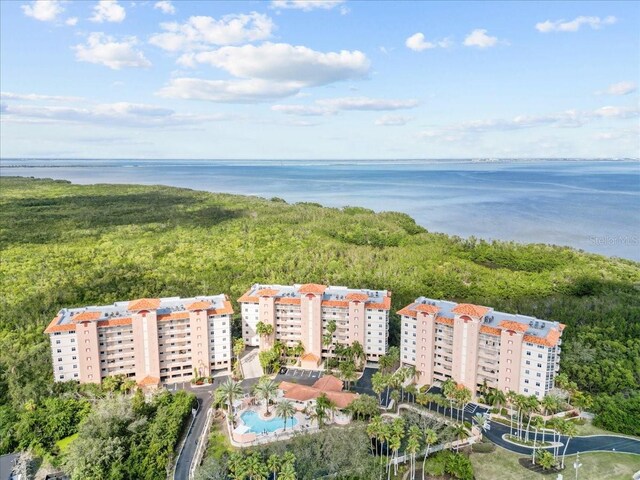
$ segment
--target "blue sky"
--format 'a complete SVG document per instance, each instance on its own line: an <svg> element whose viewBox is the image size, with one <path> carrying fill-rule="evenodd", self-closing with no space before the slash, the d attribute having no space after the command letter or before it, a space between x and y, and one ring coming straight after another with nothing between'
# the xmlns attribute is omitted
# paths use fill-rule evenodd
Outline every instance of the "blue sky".
<svg viewBox="0 0 640 480"><path fill-rule="evenodd" d="M0 154L4 157L117 158L189 158L288 159L541 157L638 157L640 153L639 106L640 2L356 2L333 0L277 0L269 2L97 1L48 1L1 1L0 79L2 88Z"/></svg>

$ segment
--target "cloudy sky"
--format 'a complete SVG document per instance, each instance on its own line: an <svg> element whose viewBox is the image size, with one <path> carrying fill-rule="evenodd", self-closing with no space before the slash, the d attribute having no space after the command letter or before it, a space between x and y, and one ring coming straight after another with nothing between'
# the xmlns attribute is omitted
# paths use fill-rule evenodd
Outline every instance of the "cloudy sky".
<svg viewBox="0 0 640 480"><path fill-rule="evenodd" d="M639 157L639 114L640 2L554 2L456 3L283 0L242 2L124 1L0 1L1 157L122 158L250 158L292 159L530 157Z"/></svg>

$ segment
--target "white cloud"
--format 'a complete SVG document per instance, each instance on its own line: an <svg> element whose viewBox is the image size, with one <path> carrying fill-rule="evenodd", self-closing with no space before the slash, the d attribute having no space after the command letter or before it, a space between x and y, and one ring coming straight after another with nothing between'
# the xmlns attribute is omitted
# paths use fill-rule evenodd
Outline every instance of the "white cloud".
<svg viewBox="0 0 640 480"><path fill-rule="evenodd" d="M16 100L39 101L67 102L77 102L85 100L81 97L48 95L34 94L23 94L11 92L0 92L0 98L7 100Z"/></svg>
<svg viewBox="0 0 640 480"><path fill-rule="evenodd" d="M465 38L464 43L465 46L482 48L486 48L495 46L498 42L498 38L488 35L486 29L475 29Z"/></svg>
<svg viewBox="0 0 640 480"><path fill-rule="evenodd" d="M78 18L76 17L70 17L65 20L65 24L69 26L73 26L77 25L78 22Z"/></svg>
<svg viewBox="0 0 640 480"><path fill-rule="evenodd" d="M154 5L154 9L158 9L162 11L162 13L172 15L176 13L176 10L173 4L168 0L163 0L156 2Z"/></svg>
<svg viewBox="0 0 640 480"><path fill-rule="evenodd" d="M611 95L626 95L635 92L637 89L637 84L633 82L629 81L624 81L610 85L604 93Z"/></svg>
<svg viewBox="0 0 640 480"><path fill-rule="evenodd" d="M570 21L559 20L555 21L548 20L536 24L535 27L538 31L543 33L556 32L575 32L579 30L582 25L587 25L594 29L598 29L604 26L616 23L617 19L613 16L609 16L605 18L595 17L580 16Z"/></svg>
<svg viewBox="0 0 640 480"><path fill-rule="evenodd" d="M76 59L80 61L104 65L112 69L117 70L126 67L147 67L151 66L151 62L147 59L141 51L134 49L138 42L136 37L127 37L118 42L112 37L99 32L95 32L90 34L85 45L77 45L73 47L76 53Z"/></svg>
<svg viewBox="0 0 640 480"><path fill-rule="evenodd" d="M121 22L125 19L126 15L125 9L120 5L118 4L117 0L100 0L94 7L94 15L89 19L93 22L101 23L105 22L113 22L117 23Z"/></svg>
<svg viewBox="0 0 640 480"><path fill-rule="evenodd" d="M193 66L199 63L211 65L225 70L235 77L246 78L255 78L273 81L298 83L302 86L313 86L324 85L338 81L364 77L368 73L370 64L365 54L359 51L319 52L303 46L295 46L284 43L271 43L267 42L259 46L249 45L238 47L225 47L212 51L183 55L178 62L185 66Z"/></svg>
<svg viewBox="0 0 640 480"><path fill-rule="evenodd" d="M635 118L640 115L640 109L636 107L618 107L606 106L590 111L567 110L562 112L546 115L529 116L523 115L517 116L510 119L491 119L470 121L438 128L431 128L420 133L424 138L438 138L450 141L462 138L471 133L481 133L493 131L507 131L545 126L572 128L581 126L594 120L603 119L618 119L616 120Z"/></svg>
<svg viewBox="0 0 640 480"><path fill-rule="evenodd" d="M61 5L61 1L57 0L34 0L30 4L22 5L21 7L25 15L40 21L55 21L59 15L65 10Z"/></svg>
<svg viewBox="0 0 640 480"><path fill-rule="evenodd" d="M406 39L405 43L406 47L414 51L422 51L439 47L442 48L449 48L452 44L451 40L447 38L437 41L432 42L425 40L425 35L419 32L411 36Z"/></svg>
<svg viewBox="0 0 640 480"><path fill-rule="evenodd" d="M293 82L275 82L258 79L238 80L209 80L194 78L175 78L170 80L168 84L157 92L158 96L169 98L191 99L230 103L249 103L262 102L294 95L304 86Z"/></svg>
<svg viewBox="0 0 640 480"><path fill-rule="evenodd" d="M378 126L400 126L404 125L415 118L410 116L394 115L384 115L375 120L374 124Z"/></svg>
<svg viewBox="0 0 640 480"><path fill-rule="evenodd" d="M218 46L236 44L266 39L270 37L275 27L269 16L255 12L247 14L235 14L223 16L220 20L207 16L192 16L185 22L181 24L177 22L167 22L160 25L164 32L153 35L149 42L154 45L170 52L200 50L205 49L213 45Z"/></svg>
<svg viewBox="0 0 640 480"><path fill-rule="evenodd" d="M179 114L170 109L152 105L118 102L107 104L98 104L80 107L58 106L45 106L5 105L2 120L18 122L28 120L40 122L95 124L106 126L165 127L186 125L225 120L230 116L220 114L207 116L186 114Z"/></svg>
<svg viewBox="0 0 640 480"><path fill-rule="evenodd" d="M271 8L278 9L297 9L305 11L310 11L316 9L330 10L344 3L344 0L272 0L271 4ZM346 11L342 11L343 5L340 10L342 15L348 13L348 8Z"/></svg>
<svg viewBox="0 0 640 480"><path fill-rule="evenodd" d="M339 98L323 99L317 101L311 105L292 104L282 105L275 105L271 107L272 110L290 115L305 116L315 116L332 115L336 114L340 111L389 111L414 108L418 105L418 101L413 99L404 100L392 99L380 99L365 97L343 97Z"/></svg>

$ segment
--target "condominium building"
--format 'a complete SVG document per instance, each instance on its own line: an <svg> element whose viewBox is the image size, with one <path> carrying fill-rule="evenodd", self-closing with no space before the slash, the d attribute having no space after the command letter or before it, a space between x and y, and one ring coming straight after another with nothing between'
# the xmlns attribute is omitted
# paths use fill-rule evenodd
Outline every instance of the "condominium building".
<svg viewBox="0 0 640 480"><path fill-rule="evenodd" d="M357 341L363 346L367 359L374 361L387 352L388 340L389 313L391 302L391 292L384 290L352 289L345 287L314 284L296 284L291 286L254 284L238 301L241 305L242 323L242 332L246 345L253 346L269 347L276 338L291 347L302 341L306 352L305 359L318 364L322 358L330 355L330 349L328 345L323 344L323 336L327 334L327 327L333 319L336 323L336 330L333 335L334 342L349 345ZM273 326L273 334L269 337L260 338L257 332L258 321Z"/></svg>
<svg viewBox="0 0 640 480"><path fill-rule="evenodd" d="M512 391L541 398L554 386L554 378L559 369L563 324L521 315L498 312L488 307L437 300L421 297L397 313L401 316L401 363L415 366L417 384L422 385L451 378L475 392L483 384L505 391Z"/></svg>
<svg viewBox="0 0 640 480"><path fill-rule="evenodd" d="M231 321L232 307L227 297L222 295L188 298L146 298L130 301L117 302L112 305L62 309L45 330L50 337L54 373L56 381L76 380L82 383L100 383L104 377L120 374L134 378L140 385L158 385L162 383L174 383L189 380L194 376L209 376L216 369L229 369L231 365Z"/></svg>

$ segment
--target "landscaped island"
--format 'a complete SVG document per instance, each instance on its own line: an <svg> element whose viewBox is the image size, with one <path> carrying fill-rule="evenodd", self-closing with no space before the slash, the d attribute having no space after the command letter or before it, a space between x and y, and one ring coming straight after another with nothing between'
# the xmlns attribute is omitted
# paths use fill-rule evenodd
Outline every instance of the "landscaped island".
<svg viewBox="0 0 640 480"><path fill-rule="evenodd" d="M467 240L427 232L404 213L379 213L356 207L332 209L309 203L290 205L281 200L208 193L160 186L93 185L81 186L59 181L4 177L0 179L0 299L0 452L32 447L45 454L57 454L56 442L77 432L79 421L97 413L83 402L93 402L91 392L76 390L72 385L54 386L49 339L41 333L62 306L106 305L127 298L186 296L209 292L227 292L232 300L241 297L249 284L311 282L367 288L387 288L393 292L389 345L399 345L400 326L396 312L422 294L558 321L568 326L563 336L561 369L580 391L593 396L594 425L623 433L640 435L640 263L582 253L568 248ZM146 406L104 406L132 422L143 416L153 423L169 402ZM174 442L162 445L162 454L152 471L161 472ZM80 435L91 435L91 416L80 430ZM175 425L181 422L186 399L175 416ZM51 411L66 411L52 423ZM140 435L157 435L153 429ZM366 431L356 433L367 441ZM239 327L239 313L232 319ZM154 452L137 452L142 457Z"/></svg>

